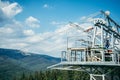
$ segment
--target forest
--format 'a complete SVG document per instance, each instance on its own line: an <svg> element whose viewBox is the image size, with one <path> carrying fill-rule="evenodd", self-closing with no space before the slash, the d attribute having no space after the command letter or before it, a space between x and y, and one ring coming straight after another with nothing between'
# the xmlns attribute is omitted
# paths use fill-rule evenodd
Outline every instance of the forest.
<svg viewBox="0 0 120 80"><path fill-rule="evenodd" d="M15 76L14 75L13 80L89 80L89 75L87 73L78 71L67 71L53 70L49 70L47 71L38 71L40 72L37 71L33 73L29 74L23 73L19 76Z"/></svg>

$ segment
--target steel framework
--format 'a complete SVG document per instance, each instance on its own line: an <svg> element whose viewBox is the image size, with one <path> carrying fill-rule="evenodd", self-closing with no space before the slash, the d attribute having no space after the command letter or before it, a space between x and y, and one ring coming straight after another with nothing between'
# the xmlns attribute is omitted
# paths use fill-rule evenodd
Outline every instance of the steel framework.
<svg viewBox="0 0 120 80"><path fill-rule="evenodd" d="M61 58L61 62L57 64L53 65L47 68L54 69L67 70L84 71L90 74L90 80L120 80L120 75L115 73L116 71L120 71L120 35L120 27L109 15L110 12L109 11L103 12L105 11L101 11L102 18L93 18L94 25L93 27L88 29L83 32L85 32L89 33L85 39L79 39L82 37L76 36L75 41L78 41L78 43L75 42L75 44L84 44L84 47L83 45L71 47L69 47L69 42L70 38L71 37L67 38L67 51L62 51ZM80 26L75 24L71 23L72 24L78 28L78 26L80 30L81 29ZM112 76L113 75L115 76Z"/></svg>

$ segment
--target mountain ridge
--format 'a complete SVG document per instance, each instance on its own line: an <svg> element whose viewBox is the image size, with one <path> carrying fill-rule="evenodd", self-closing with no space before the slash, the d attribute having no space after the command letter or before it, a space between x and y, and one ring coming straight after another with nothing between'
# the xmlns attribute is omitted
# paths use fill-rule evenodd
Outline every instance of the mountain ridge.
<svg viewBox="0 0 120 80"><path fill-rule="evenodd" d="M51 56L40 54L31 53L27 52L29 55L24 54L24 51L14 49L10 49L0 48L0 80L9 80L5 78L7 77L4 77L4 75L8 75L8 78L10 78L14 75L17 74L15 75L19 74L24 73L22 72L28 73L36 71L38 71L43 70L41 71L47 70L47 67L57 63L60 62L60 58L56 58Z"/></svg>

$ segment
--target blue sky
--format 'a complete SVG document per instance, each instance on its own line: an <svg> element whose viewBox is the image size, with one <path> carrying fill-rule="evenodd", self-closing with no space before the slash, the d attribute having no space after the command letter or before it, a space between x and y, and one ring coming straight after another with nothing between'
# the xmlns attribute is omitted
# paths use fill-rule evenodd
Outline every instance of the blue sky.
<svg viewBox="0 0 120 80"><path fill-rule="evenodd" d="M46 27L47 28L51 30L54 30L55 29L52 24L51 26L50 23L52 21L62 22L77 21L79 22L80 17L88 15L101 10L109 10L111 11L113 16L118 17L120 12L120 7L119 9L120 5L119 7L120 0L34 0L36 1L32 0L11 0L11 2L17 2L22 6L23 10L23 12L16 16L16 20L17 19L21 21L24 21L24 19L31 15L40 20L41 24L41 26L44 26L42 27L41 27L40 31L47 31ZM45 7L44 9L44 5L47 5L46 9Z"/></svg>
<svg viewBox="0 0 120 80"><path fill-rule="evenodd" d="M2 48L7 48L18 49L32 52L45 54L53 56L59 56L61 50L65 50L65 44L66 42L64 36L65 38L65 34L56 33L67 28L67 25L70 21L79 23L81 19L81 18L100 11L101 10L105 10L103 11L109 10L111 13L111 17L115 19L118 22L120 22L120 4L119 6L120 0L0 0L0 22L1 20L0 27L0 35L1 39L0 46ZM47 39L50 38L50 40ZM64 47L61 46L64 45Z"/></svg>

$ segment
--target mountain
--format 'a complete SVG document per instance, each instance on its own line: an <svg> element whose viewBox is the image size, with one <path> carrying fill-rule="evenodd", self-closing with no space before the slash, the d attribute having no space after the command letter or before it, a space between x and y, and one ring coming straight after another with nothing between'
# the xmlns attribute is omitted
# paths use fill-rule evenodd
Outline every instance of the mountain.
<svg viewBox="0 0 120 80"><path fill-rule="evenodd" d="M24 72L27 73L35 71L46 70L48 66L55 64L59 62L60 62L60 58L50 57L52 56L38 54L25 52L18 50L10 49L6 49L0 48L0 80L10 80L10 78L14 76L15 75L16 75L20 74Z"/></svg>

